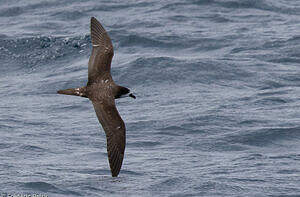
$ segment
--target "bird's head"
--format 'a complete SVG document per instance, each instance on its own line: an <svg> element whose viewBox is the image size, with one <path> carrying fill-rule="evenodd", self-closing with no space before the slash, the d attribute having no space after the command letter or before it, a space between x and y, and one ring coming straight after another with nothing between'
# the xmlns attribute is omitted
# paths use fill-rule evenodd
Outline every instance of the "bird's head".
<svg viewBox="0 0 300 197"><path fill-rule="evenodd" d="M132 97L130 98L136 99L136 96L132 93L131 93L129 89L125 87L119 86L119 88L116 95L115 94L115 99L127 97Z"/></svg>

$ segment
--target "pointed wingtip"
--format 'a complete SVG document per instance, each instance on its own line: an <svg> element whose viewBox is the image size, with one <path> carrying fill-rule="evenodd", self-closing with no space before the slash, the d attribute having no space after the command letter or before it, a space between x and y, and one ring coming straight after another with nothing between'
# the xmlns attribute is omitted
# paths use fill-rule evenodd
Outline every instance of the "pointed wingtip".
<svg viewBox="0 0 300 197"><path fill-rule="evenodd" d="M91 22L96 20L96 21L98 20L94 17L91 17L91 21L90 19Z"/></svg>
<svg viewBox="0 0 300 197"><path fill-rule="evenodd" d="M91 17L90 23L91 31L92 29L93 28L97 28L95 27L100 25L101 26L100 22L94 17Z"/></svg>
<svg viewBox="0 0 300 197"><path fill-rule="evenodd" d="M100 44L101 44L102 41L103 43L103 39L108 39L105 37L108 37L104 28L101 24L95 17L91 17L90 29L91 33L91 38L92 44L96 46Z"/></svg>
<svg viewBox="0 0 300 197"><path fill-rule="evenodd" d="M90 27L91 33L93 28L94 24L98 21L97 20L95 17L91 17L90 22Z"/></svg>
<svg viewBox="0 0 300 197"><path fill-rule="evenodd" d="M118 175L119 173L115 174L112 174L112 177L118 177Z"/></svg>

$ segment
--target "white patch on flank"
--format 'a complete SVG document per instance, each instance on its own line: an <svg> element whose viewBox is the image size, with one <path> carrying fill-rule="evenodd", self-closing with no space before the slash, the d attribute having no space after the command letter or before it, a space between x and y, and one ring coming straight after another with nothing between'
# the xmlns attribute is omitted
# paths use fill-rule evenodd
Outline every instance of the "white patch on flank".
<svg viewBox="0 0 300 197"><path fill-rule="evenodd" d="M101 45L92 45L93 47L97 47Z"/></svg>
<svg viewBox="0 0 300 197"><path fill-rule="evenodd" d="M108 79L106 79L105 82L106 84L108 81Z"/></svg>
<svg viewBox="0 0 300 197"><path fill-rule="evenodd" d="M120 129L121 127L122 126L118 126L117 129Z"/></svg>

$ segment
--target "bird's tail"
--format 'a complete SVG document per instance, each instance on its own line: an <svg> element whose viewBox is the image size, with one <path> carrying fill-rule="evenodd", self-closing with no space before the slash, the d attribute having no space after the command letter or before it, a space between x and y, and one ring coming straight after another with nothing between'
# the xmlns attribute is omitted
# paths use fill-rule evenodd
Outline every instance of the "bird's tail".
<svg viewBox="0 0 300 197"><path fill-rule="evenodd" d="M57 93L59 94L72 95L76 96L87 97L86 92L86 87L82 87L80 88L74 88L62 90L58 90Z"/></svg>

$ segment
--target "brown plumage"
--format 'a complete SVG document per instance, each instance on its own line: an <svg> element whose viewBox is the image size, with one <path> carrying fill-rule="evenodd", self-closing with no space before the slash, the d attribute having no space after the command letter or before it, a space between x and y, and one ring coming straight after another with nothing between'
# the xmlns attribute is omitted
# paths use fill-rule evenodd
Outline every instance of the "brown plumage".
<svg viewBox="0 0 300 197"><path fill-rule="evenodd" d="M131 94L129 89L115 84L110 73L112 57L114 53L112 43L107 33L101 24L97 20L96 18L92 17L91 20L91 39L93 47L92 50L88 65L88 82L86 86L80 88L61 90L58 91L59 94L74 95L89 98L92 102L97 116L106 134L108 158L112 175L114 177L118 176L123 162L126 140L126 130L125 125L117 110L114 99L120 98L125 95L135 98L134 94Z"/></svg>

